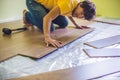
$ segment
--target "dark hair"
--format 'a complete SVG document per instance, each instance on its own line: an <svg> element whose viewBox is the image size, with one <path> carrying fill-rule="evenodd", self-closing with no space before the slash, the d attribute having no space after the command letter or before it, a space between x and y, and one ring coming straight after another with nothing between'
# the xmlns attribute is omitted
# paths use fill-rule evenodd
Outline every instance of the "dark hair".
<svg viewBox="0 0 120 80"><path fill-rule="evenodd" d="M84 11L84 15L85 19L90 20L94 17L96 13L95 6L93 3L87 0L86 0L82 2L80 2L80 7L82 7Z"/></svg>

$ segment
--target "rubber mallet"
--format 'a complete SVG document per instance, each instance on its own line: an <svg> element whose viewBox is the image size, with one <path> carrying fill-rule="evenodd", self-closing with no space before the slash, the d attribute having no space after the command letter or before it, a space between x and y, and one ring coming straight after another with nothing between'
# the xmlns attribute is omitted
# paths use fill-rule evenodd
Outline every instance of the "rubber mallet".
<svg viewBox="0 0 120 80"><path fill-rule="evenodd" d="M3 28L2 31L4 34L10 35L12 32L13 31L18 31L23 30L27 30L27 28L23 27L23 28L11 29L7 28Z"/></svg>

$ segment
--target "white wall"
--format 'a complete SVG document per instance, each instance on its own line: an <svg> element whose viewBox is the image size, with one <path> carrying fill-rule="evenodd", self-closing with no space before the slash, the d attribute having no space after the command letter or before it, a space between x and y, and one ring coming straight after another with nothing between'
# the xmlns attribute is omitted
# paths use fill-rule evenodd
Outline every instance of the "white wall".
<svg viewBox="0 0 120 80"><path fill-rule="evenodd" d="M26 8L26 0L0 0L0 22L6 22L12 20L17 19L22 17L22 10Z"/></svg>

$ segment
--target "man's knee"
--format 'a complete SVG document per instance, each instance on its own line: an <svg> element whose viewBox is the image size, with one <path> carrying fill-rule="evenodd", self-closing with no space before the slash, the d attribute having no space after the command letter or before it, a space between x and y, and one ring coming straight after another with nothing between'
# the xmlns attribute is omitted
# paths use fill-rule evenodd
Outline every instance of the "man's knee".
<svg viewBox="0 0 120 80"><path fill-rule="evenodd" d="M59 28L64 28L68 26L68 21L66 21L64 22L59 25L61 27Z"/></svg>

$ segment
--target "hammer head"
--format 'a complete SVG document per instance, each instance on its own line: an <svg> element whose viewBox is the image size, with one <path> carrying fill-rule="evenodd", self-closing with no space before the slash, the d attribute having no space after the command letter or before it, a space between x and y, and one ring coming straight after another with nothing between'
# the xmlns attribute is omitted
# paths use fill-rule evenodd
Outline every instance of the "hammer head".
<svg viewBox="0 0 120 80"><path fill-rule="evenodd" d="M4 34L10 35L12 31L12 30L7 28L3 28L2 31Z"/></svg>

